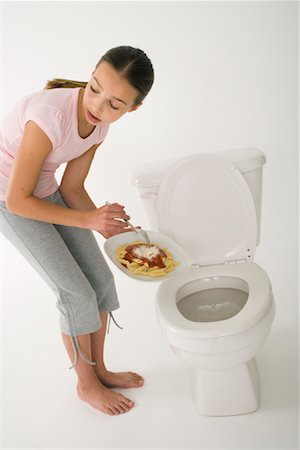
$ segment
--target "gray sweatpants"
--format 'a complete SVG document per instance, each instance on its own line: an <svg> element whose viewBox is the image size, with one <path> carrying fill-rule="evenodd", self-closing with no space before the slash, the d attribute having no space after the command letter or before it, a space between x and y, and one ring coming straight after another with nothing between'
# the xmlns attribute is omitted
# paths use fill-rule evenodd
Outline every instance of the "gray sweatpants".
<svg viewBox="0 0 300 450"><path fill-rule="evenodd" d="M49 224L49 223L29 219L10 213L5 206L5 202L0 202L1 232L19 251L48 284L57 296L57 301L56 305L59 311L60 327L62 332L71 336L74 352L74 361L72 367L77 363L76 347L82 358L91 364L96 364L86 359L79 346L77 336L97 331L101 326L99 312L108 311L112 317L111 311L119 308L119 304L112 273L103 256L92 231L76 227ZM43 199L67 208L67 207L59 191Z"/></svg>

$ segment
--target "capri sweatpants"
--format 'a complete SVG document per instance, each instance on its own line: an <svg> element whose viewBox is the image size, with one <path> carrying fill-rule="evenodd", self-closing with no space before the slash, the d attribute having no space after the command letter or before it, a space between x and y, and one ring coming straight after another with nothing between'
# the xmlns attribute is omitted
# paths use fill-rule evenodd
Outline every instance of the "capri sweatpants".
<svg viewBox="0 0 300 450"><path fill-rule="evenodd" d="M92 231L76 227L57 225L25 218L9 212L5 206L5 202L0 202L1 232L19 251L48 284L57 296L57 301L56 305L59 311L60 330L71 337L74 353L73 368L77 361L77 349L83 359L90 364L96 364L87 359L80 349L77 336L97 331L101 326L99 312L108 312L115 322L111 312L119 307L119 302L117 296L113 275L103 256ZM67 208L60 192L56 191L55 193L43 199Z"/></svg>

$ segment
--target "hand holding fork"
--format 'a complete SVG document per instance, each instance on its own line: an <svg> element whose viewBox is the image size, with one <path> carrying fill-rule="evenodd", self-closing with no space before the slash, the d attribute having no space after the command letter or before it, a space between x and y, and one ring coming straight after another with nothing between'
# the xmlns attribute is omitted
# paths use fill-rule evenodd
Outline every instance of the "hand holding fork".
<svg viewBox="0 0 300 450"><path fill-rule="evenodd" d="M149 246L151 245L150 240L145 230L144 230L139 227L133 225L126 219L122 219L123 221L127 223L128 226L138 233L142 235L147 245ZM111 203L107 201L104 203L107 205L111 205Z"/></svg>

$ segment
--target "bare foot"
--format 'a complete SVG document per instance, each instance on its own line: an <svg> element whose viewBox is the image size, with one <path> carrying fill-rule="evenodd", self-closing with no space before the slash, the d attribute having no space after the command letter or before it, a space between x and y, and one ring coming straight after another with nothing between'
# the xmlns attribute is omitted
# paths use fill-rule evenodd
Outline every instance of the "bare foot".
<svg viewBox="0 0 300 450"><path fill-rule="evenodd" d="M78 394L80 399L88 403L93 407L107 414L111 415L115 415L129 411L134 405L134 402L127 398L121 394L113 391L104 386L99 380L95 380L91 385L85 386L78 384L77 388Z"/></svg>
<svg viewBox="0 0 300 450"><path fill-rule="evenodd" d="M141 376L136 373L132 372L120 372L100 371L96 371L97 376L101 382L107 387L116 387L125 388L140 387L144 384L144 380Z"/></svg>

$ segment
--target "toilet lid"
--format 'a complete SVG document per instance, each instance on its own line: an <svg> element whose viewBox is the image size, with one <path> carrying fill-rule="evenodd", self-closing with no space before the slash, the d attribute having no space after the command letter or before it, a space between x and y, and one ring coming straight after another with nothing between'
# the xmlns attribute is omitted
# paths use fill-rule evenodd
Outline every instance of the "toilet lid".
<svg viewBox="0 0 300 450"><path fill-rule="evenodd" d="M237 260L252 260L255 251L257 230L255 206L251 192L245 180L239 171L229 160L220 155L203 153L186 157L176 162L164 176L159 189L157 203L157 211L159 231L167 235L176 242L190 255L192 264L208 265Z"/></svg>

